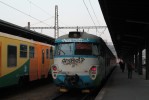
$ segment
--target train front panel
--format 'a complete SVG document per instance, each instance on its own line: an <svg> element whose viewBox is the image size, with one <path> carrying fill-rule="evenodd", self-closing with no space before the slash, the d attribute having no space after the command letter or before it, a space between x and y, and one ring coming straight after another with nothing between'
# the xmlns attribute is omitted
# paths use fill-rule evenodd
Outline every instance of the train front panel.
<svg viewBox="0 0 149 100"><path fill-rule="evenodd" d="M99 73L98 73L100 69L99 67L98 60L97 58L91 57L93 58L89 57L68 57L64 58L55 58L54 61L56 64L52 66L52 75L54 79L54 82L59 86L63 86L69 88L91 88L95 87L95 81L99 80L99 78L97 78Z"/></svg>

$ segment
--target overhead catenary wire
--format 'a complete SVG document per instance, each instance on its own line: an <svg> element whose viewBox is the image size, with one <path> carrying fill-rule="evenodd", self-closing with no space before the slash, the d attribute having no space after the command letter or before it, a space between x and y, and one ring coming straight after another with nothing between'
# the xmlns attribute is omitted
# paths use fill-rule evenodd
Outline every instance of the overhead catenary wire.
<svg viewBox="0 0 149 100"><path fill-rule="evenodd" d="M101 32L100 37L103 33L104 35L104 33L107 28L106 28Z"/></svg>
<svg viewBox="0 0 149 100"><path fill-rule="evenodd" d="M100 25L99 21L94 10L90 0L89 1L89 2L93 12L98 23Z"/></svg>
<svg viewBox="0 0 149 100"><path fill-rule="evenodd" d="M94 25L96 26L94 21L90 13L86 4L84 0L83 1L83 2L86 8L91 19Z"/></svg>
<svg viewBox="0 0 149 100"><path fill-rule="evenodd" d="M64 24L64 26L70 26L68 25L67 25L63 22L60 20L58 21Z"/></svg>
<svg viewBox="0 0 149 100"><path fill-rule="evenodd" d="M89 2L93 12L98 23L100 25L99 21L94 10L90 0L89 1ZM102 33L99 35L100 37L103 33L104 35L104 33L106 29L106 28L101 32L98 31L98 33Z"/></svg>
<svg viewBox="0 0 149 100"><path fill-rule="evenodd" d="M9 5L10 4L3 3L5 2L0 1L0 3L1 3L17 11L21 13L34 19L41 22L42 23L43 23L49 26L47 23L45 23L38 19L22 11L14 7Z"/></svg>
<svg viewBox="0 0 149 100"><path fill-rule="evenodd" d="M91 19L94 25L96 26L96 25L92 17L86 4L84 0L83 1L83 2L86 8ZM98 29L96 27L96 31L98 32ZM97 32L96 34L97 36Z"/></svg>
<svg viewBox="0 0 149 100"><path fill-rule="evenodd" d="M53 16L44 20L41 21L43 22L44 22L53 18L55 17ZM36 25L41 23L41 22L40 20L39 22L31 24L31 26Z"/></svg>
<svg viewBox="0 0 149 100"><path fill-rule="evenodd" d="M45 13L45 14L50 15L49 13L34 3L32 1L28 0L27 1L32 4L36 7L38 8Z"/></svg>

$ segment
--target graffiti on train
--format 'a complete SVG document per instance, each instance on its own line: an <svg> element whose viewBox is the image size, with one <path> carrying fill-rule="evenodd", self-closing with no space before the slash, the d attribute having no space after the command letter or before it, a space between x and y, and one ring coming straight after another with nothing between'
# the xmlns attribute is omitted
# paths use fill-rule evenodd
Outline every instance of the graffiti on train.
<svg viewBox="0 0 149 100"><path fill-rule="evenodd" d="M85 60L85 58L78 57L80 58L72 58L66 59L62 59L62 63L65 65L77 65L83 63Z"/></svg>

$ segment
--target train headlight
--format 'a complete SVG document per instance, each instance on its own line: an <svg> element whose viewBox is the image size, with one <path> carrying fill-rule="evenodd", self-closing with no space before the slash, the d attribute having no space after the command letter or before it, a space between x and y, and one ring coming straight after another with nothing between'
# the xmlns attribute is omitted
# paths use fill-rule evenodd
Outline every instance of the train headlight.
<svg viewBox="0 0 149 100"><path fill-rule="evenodd" d="M92 80L94 80L96 78L97 72L97 67L96 66L92 66L89 71L89 74Z"/></svg>
<svg viewBox="0 0 149 100"><path fill-rule="evenodd" d="M96 71L97 70L96 66L92 66L91 69L91 71Z"/></svg>
<svg viewBox="0 0 149 100"><path fill-rule="evenodd" d="M52 66L52 70L55 71L57 70L57 67L56 66Z"/></svg>
<svg viewBox="0 0 149 100"><path fill-rule="evenodd" d="M54 65L51 67L52 71L52 75L53 79L56 79L58 72L57 66Z"/></svg>

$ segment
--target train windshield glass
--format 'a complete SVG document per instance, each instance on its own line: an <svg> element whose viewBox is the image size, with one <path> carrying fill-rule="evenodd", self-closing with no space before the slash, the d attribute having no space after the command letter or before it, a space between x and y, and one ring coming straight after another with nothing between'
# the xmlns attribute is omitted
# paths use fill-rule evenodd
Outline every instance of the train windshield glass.
<svg viewBox="0 0 149 100"><path fill-rule="evenodd" d="M56 46L56 50L55 55L73 55L74 49L74 44L72 43L65 43L63 44L57 44Z"/></svg>
<svg viewBox="0 0 149 100"><path fill-rule="evenodd" d="M86 43L79 42L75 43L65 43L57 44L56 47L55 51L56 49L55 55L58 56L65 56L66 54L66 56L70 55L68 56L77 55L95 55L93 56L99 55L98 48L97 44L90 43Z"/></svg>
<svg viewBox="0 0 149 100"><path fill-rule="evenodd" d="M92 43L76 43L75 47L76 45L75 51L75 55L92 55Z"/></svg>

